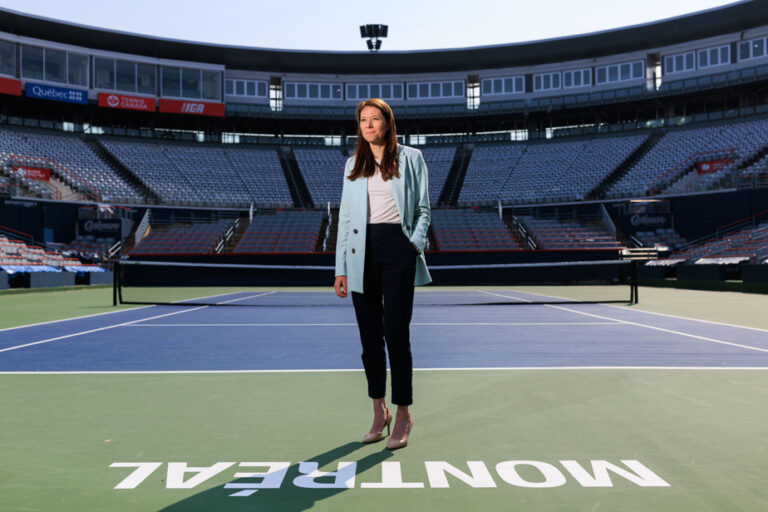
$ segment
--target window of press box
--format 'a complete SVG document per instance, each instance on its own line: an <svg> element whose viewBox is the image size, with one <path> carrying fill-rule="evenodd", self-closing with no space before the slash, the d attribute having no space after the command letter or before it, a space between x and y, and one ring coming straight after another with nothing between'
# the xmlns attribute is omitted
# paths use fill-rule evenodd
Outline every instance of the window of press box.
<svg viewBox="0 0 768 512"><path fill-rule="evenodd" d="M43 72L44 52L43 48L23 45L21 58L22 60L22 78L31 79L37 79L42 80L44 77Z"/></svg>
<svg viewBox="0 0 768 512"><path fill-rule="evenodd" d="M11 76L15 75L16 70L15 47L13 43L2 41L0 41L0 74L11 75Z"/></svg>
<svg viewBox="0 0 768 512"><path fill-rule="evenodd" d="M137 93L156 95L156 69L155 65L149 64L137 63Z"/></svg>
<svg viewBox="0 0 768 512"><path fill-rule="evenodd" d="M94 61L95 83L95 87L99 89L115 89L115 76L114 72L115 62L111 59L95 58Z"/></svg>
<svg viewBox="0 0 768 512"><path fill-rule="evenodd" d="M721 65L730 63L730 48L726 45L721 47L709 48L698 51L698 63L700 68L703 68Z"/></svg>
<svg viewBox="0 0 768 512"><path fill-rule="evenodd" d="M768 55L768 41L764 38L760 38L749 41L744 41L738 44L737 49L739 60L746 60L754 58L759 58ZM728 47L720 47L727 51ZM721 63L724 63L725 59L721 58Z"/></svg>
<svg viewBox="0 0 768 512"><path fill-rule="evenodd" d="M136 64L133 62L118 60L116 62L116 90L123 92L136 92Z"/></svg>
<svg viewBox="0 0 768 512"><path fill-rule="evenodd" d="M161 69L161 90L162 96L177 97L181 97L181 87L180 68L176 67L163 66Z"/></svg>
<svg viewBox="0 0 768 512"><path fill-rule="evenodd" d="M221 71L206 70L202 70L202 98L206 100L214 100L218 101L221 100Z"/></svg>
<svg viewBox="0 0 768 512"><path fill-rule="evenodd" d="M74 53L68 53L68 83L72 85L88 86L88 56Z"/></svg>
<svg viewBox="0 0 768 512"><path fill-rule="evenodd" d="M201 96L200 69L196 69L182 68L181 73L182 97L199 99Z"/></svg>
<svg viewBox="0 0 768 512"><path fill-rule="evenodd" d="M66 52L55 50L45 49L44 53L45 69L45 80L51 82L66 83Z"/></svg>

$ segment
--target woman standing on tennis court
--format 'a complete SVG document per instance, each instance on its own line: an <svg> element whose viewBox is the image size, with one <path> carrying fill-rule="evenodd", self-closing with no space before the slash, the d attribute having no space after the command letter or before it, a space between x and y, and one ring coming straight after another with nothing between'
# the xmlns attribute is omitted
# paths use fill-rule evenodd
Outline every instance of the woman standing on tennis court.
<svg viewBox="0 0 768 512"><path fill-rule="evenodd" d="M392 403L398 406L387 448L394 449L406 446L414 423L408 408L412 403L412 361L409 333L415 286L431 282L423 255L430 218L426 165L420 151L398 144L394 116L388 104L379 98L363 101L357 106L358 138L354 155L346 161L338 225L334 292L343 299L351 292L362 344L362 359L367 380L369 397L373 399L374 415L373 425L363 440L364 444L382 440L384 428L389 432L393 417L386 405L386 364L385 345L388 353L391 373Z"/></svg>

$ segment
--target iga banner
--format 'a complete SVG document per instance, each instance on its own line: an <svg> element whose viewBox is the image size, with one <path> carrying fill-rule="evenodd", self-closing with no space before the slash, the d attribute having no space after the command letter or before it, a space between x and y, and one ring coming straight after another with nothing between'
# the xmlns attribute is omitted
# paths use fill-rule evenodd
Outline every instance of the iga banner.
<svg viewBox="0 0 768 512"><path fill-rule="evenodd" d="M98 93L98 103L99 107L126 109L145 111L155 111L156 107L156 100L151 98L108 93Z"/></svg>
<svg viewBox="0 0 768 512"><path fill-rule="evenodd" d="M159 99L159 111L166 113L190 114L221 117L225 117L225 103L219 103L202 102L187 100Z"/></svg>
<svg viewBox="0 0 768 512"><path fill-rule="evenodd" d="M88 104L88 98L87 91L32 83L26 83L26 96L36 98L64 102L80 104Z"/></svg>
<svg viewBox="0 0 768 512"><path fill-rule="evenodd" d="M24 167L18 166L13 168L14 172L23 178L33 180L50 181L50 170L46 168L28 167Z"/></svg>
<svg viewBox="0 0 768 512"><path fill-rule="evenodd" d="M729 165L734 164L734 159L730 158L729 158L700 162L697 163L697 169L699 174L712 173L721 170Z"/></svg>
<svg viewBox="0 0 768 512"><path fill-rule="evenodd" d="M6 94L10 95L21 96L22 91L21 82L22 81L13 79L0 77L0 94Z"/></svg>

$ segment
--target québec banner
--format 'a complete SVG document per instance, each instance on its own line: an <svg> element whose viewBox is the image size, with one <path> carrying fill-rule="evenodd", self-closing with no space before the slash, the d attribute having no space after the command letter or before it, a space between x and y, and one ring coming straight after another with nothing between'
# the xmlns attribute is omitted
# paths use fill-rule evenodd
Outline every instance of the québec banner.
<svg viewBox="0 0 768 512"><path fill-rule="evenodd" d="M25 93L27 97L37 98L63 102L81 104L88 104L88 98L87 91L32 83L27 83Z"/></svg>
<svg viewBox="0 0 768 512"><path fill-rule="evenodd" d="M110 93L98 93L98 104L100 107L124 109L144 111L155 111L156 107L156 100L153 98L142 97Z"/></svg>
<svg viewBox="0 0 768 512"><path fill-rule="evenodd" d="M225 116L225 103L197 102L199 101L183 100L159 99L159 111L166 113L189 114L221 117Z"/></svg>

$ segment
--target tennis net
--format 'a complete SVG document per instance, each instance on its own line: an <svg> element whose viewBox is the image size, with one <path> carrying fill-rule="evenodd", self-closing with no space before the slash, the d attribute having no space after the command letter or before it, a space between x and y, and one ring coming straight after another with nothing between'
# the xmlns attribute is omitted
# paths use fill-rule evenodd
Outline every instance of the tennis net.
<svg viewBox="0 0 768 512"><path fill-rule="evenodd" d="M222 306L347 306L351 303L336 297L333 291L334 266L258 265L128 260L115 263L114 304ZM629 260L600 260L545 263L513 263L507 264L430 266L434 284L416 288L415 306L605 303L638 303L636 263Z"/></svg>

